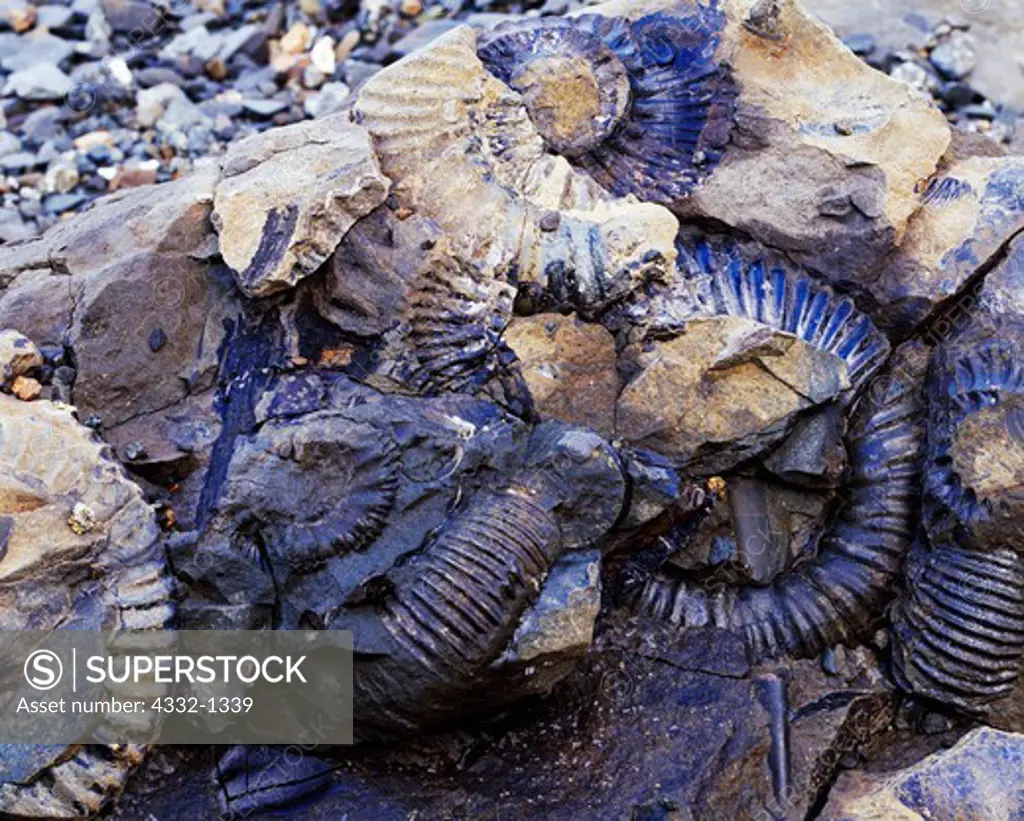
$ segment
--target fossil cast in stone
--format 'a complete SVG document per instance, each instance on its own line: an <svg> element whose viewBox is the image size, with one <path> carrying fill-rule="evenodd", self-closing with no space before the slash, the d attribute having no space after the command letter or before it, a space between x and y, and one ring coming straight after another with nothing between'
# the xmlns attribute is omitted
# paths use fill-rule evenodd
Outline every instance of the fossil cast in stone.
<svg viewBox="0 0 1024 821"><path fill-rule="evenodd" d="M929 378L928 451L923 498L923 535L907 566L906 593L893 613L895 675L905 689L987 717L993 723L1021 726L1019 681L1024 665L1024 411L1024 351L1021 344L1023 329L1019 318L981 316L966 332L936 350Z"/></svg>
<svg viewBox="0 0 1024 821"><path fill-rule="evenodd" d="M378 590L328 619L328 628L351 629L355 635L355 711L358 736L371 738L419 730L486 705L472 694L488 676L488 668L507 647L524 612L535 599L553 566L564 552L594 546L614 522L623 499L614 495L624 489L617 457L608 445L596 435L558 425L540 425L529 438L527 463L514 475L463 500L438 530L425 536L419 548L374 583Z"/></svg>
<svg viewBox="0 0 1024 821"><path fill-rule="evenodd" d="M653 14L631 23L623 18L585 15L570 19L549 18L504 24L482 38L478 52L488 69L509 86L521 92L533 123L552 152L569 158L609 192L672 205L686 198L690 191L719 160L730 136L736 92L728 68L714 61L726 15L713 7L698 7L683 15Z"/></svg>
<svg viewBox="0 0 1024 821"><path fill-rule="evenodd" d="M921 384L926 356L923 346L914 344L898 352L891 372L867 390L855 410L846 439L850 471L841 494L841 506L821 539L816 556L775 578L769 586L729 585L712 592L685 578L658 577L650 580L636 592L636 607L648 616L669 621L685 630L712 628L735 633L744 643L752 661L783 656L812 657L831 646L854 643L879 623L885 606L893 597L913 533L925 433Z"/></svg>
<svg viewBox="0 0 1024 821"><path fill-rule="evenodd" d="M489 279L499 279L518 287L535 282L553 303L590 312L621 298L640 281L671 275L677 222L671 213L658 205L617 198L561 157L551 153L530 117L523 96L490 73L477 55L477 34L470 27L459 27L438 38L428 47L383 70L366 84L355 104L354 117L371 133L382 170L396 182L392 190L397 205L433 221L449 240L451 252L462 262L479 266Z"/></svg>
<svg viewBox="0 0 1024 821"><path fill-rule="evenodd" d="M171 626L175 611L172 582L166 569L153 510L101 443L72 416L71 409L42 401L28 403L0 394L0 462L6 471L0 479L0 624L3 630L97 629L158 630ZM95 744L68 749L45 745L0 745L0 815L6 818L87 818L120 792L132 770L141 760L145 747L134 745L104 746ZM121 714L106 714L96 729L98 737L131 719Z"/></svg>

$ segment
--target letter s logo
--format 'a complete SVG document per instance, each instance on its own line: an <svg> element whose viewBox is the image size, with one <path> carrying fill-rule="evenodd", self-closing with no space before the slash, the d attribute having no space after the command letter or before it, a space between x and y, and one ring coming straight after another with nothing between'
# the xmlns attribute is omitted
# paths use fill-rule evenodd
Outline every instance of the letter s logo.
<svg viewBox="0 0 1024 821"><path fill-rule="evenodd" d="M63 675L63 666L61 660L52 650L36 650L27 657L24 666L24 673L26 680L30 686L37 690L43 691L51 689L59 683Z"/></svg>

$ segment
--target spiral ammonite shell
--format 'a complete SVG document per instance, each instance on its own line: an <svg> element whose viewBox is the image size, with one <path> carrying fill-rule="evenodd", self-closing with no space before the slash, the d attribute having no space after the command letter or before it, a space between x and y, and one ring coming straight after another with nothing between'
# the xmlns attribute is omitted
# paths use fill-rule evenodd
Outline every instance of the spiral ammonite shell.
<svg viewBox="0 0 1024 821"><path fill-rule="evenodd" d="M550 151L567 157L610 192L670 205L680 202L721 159L731 131L736 91L729 69L714 60L725 15L714 9L699 7L686 17L656 13L632 23L624 19L585 15L572 19L550 18L505 24L483 38L478 52L485 65L501 80L522 94L532 120Z"/></svg>
<svg viewBox="0 0 1024 821"><path fill-rule="evenodd" d="M894 597L899 576L912 540L925 439L924 408L921 388L926 360L922 346L915 344L899 353L882 390L868 390L856 411L847 439L851 473L843 495L843 503L828 532L823 535L817 558L776 578L771 586L734 585L712 592L687 579L653 578L639 593L636 604L640 612L687 630L713 628L735 633L745 644L751 662L780 656L813 657L831 645L855 643L880 621L885 605Z"/></svg>
<svg viewBox="0 0 1024 821"><path fill-rule="evenodd" d="M1000 702L1013 695L1024 664L1024 444L1020 416L1024 411L1024 369L1020 322L1004 318L995 322L977 321L964 335L940 347L934 356L929 387L929 449L922 506L923 537L907 567L907 592L893 612L894 674L905 690L998 720Z"/></svg>

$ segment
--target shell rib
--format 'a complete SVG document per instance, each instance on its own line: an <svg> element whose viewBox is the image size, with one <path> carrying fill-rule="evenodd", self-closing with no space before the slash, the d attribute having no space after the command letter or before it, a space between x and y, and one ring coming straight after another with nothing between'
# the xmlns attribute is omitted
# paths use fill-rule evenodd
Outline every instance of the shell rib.
<svg viewBox="0 0 1024 821"><path fill-rule="evenodd" d="M584 15L574 18L549 18L504 24L483 38L479 54L492 73L524 94L533 119L553 151L570 157L608 192L671 205L681 203L721 159L731 131L736 92L729 70L714 60L725 16L714 8L699 7L687 15L652 14L633 23L621 18ZM552 107L568 113L551 114ZM582 123L563 122L574 117ZM584 106L579 99L594 101Z"/></svg>
<svg viewBox="0 0 1024 821"><path fill-rule="evenodd" d="M564 289L566 303L584 310L596 309L626 295L639 281L671 275L678 221L660 206L615 199L563 158L549 155L518 94L489 73L476 55L476 35L470 27L459 27L435 40L430 46L381 71L365 85L354 108L356 118L370 131L383 170L398 182L393 191L399 204L433 220L451 241L451 250L462 262L479 266L489 276L519 286L529 281L549 290Z"/></svg>
<svg viewBox="0 0 1024 821"><path fill-rule="evenodd" d="M1024 532L1022 528L1020 417L1024 384L1019 324L1005 321L977 322L962 337L940 347L933 358L929 387L929 455L925 474L922 518L926 539L907 568L906 594L893 612L894 672L903 689L956 706L970 713L998 716L1000 701L1013 695L1024 664Z"/></svg>
<svg viewBox="0 0 1024 821"><path fill-rule="evenodd" d="M656 577L641 589L636 606L643 613L685 629L710 628L728 631L742 638L752 661L782 656L813 657L829 646L854 643L875 625L895 589L912 536L925 435L920 379L924 371L924 356L920 350L910 350L906 357L897 357L898 378L891 376L878 381L863 399L847 438L850 461L850 475L841 507L813 562L780 577L769 587L731 586L712 592L688 581Z"/></svg>
<svg viewBox="0 0 1024 821"><path fill-rule="evenodd" d="M536 596L545 577L562 550L558 526L551 512L535 504L524 490L515 487L478 497L449 523L426 549L403 569L407 581L386 604L381 623L397 649L392 655L356 665L355 701L361 737L411 731L462 708L458 695L468 693L480 672L499 655L512 636L521 615Z"/></svg>

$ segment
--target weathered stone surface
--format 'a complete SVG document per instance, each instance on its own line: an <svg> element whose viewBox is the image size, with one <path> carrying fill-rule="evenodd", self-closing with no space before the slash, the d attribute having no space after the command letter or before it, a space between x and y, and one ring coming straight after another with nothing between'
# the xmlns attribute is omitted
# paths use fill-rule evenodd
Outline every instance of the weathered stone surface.
<svg viewBox="0 0 1024 821"><path fill-rule="evenodd" d="M925 821L929 819L956 819L960 821L1004 821L1020 817L1024 811L1024 736L1003 733L982 727L969 734L950 750L934 754L920 763L899 772L887 774L852 772L841 775L821 816L821 821Z"/></svg>
<svg viewBox="0 0 1024 821"><path fill-rule="evenodd" d="M946 170L930 184L921 209L912 219L903 244L884 265L876 278L862 281L868 295L879 308L875 313L879 324L902 333L909 332L940 304L962 290L972 275L996 261L1009 242L1024 229L1024 159L1014 157L998 158L975 158L964 159Z"/></svg>
<svg viewBox="0 0 1024 821"><path fill-rule="evenodd" d="M634 354L639 374L624 388L616 406L616 434L633 445L655 450L680 465L698 463L702 470L720 470L764 450L784 437L798 413L835 398L850 385L843 360L808 344L797 338L740 317L719 317L689 321L683 334L669 341L652 343Z"/></svg>
<svg viewBox="0 0 1024 821"><path fill-rule="evenodd" d="M928 101L904 85L864 65L826 27L809 16L795 0L784 0L764 6L775 11L764 21L753 20L753 5L745 0L731 0L721 5L728 19L717 55L732 63L739 90L733 137L723 159L689 201L679 206L684 215L712 217L786 251L834 282L848 281L878 261L899 242L921 199L920 181L931 177L950 140L950 130L942 114ZM651 12L693 7L693 3L657 0L636 3L623 0L594 7L595 12L638 18Z"/></svg>
<svg viewBox="0 0 1024 821"><path fill-rule="evenodd" d="M36 345L27 337L15 330L1 330L0 335L0 384L8 388L12 381L30 370L43 364L43 359Z"/></svg>
<svg viewBox="0 0 1024 821"><path fill-rule="evenodd" d="M290 288L321 266L356 221L374 210L386 198L391 182L381 173L366 130L352 123L346 112L319 120L276 129L242 140L229 152L215 192L213 222L218 232L221 255L234 272L240 288L249 296L264 296Z"/></svg>
<svg viewBox="0 0 1024 821"><path fill-rule="evenodd" d="M523 375L537 411L542 418L554 419L590 428L605 436L613 435L615 420L615 406L620 387L615 365L616 355L613 336L601 326L582 322L578 319L557 314L540 314L529 317L513 319L503 337L520 362Z"/></svg>
<svg viewBox="0 0 1024 821"><path fill-rule="evenodd" d="M0 627L6 630L165 628L172 621L174 606L153 510L89 430L73 418L71 410L43 401L24 403L0 394L0 602ZM120 791L141 757L141 748L129 744L104 753L92 748L82 749L79 755L62 757L60 747L37 745L0 745L0 815L22 818L81 818L97 812Z"/></svg>
<svg viewBox="0 0 1024 821"><path fill-rule="evenodd" d="M78 366L73 398L84 417L96 413L109 428L134 417L167 409L207 382L217 364L216 351L225 333L222 321L229 302L224 285L218 284L210 266L194 258L212 231L209 220L216 168L210 168L169 185L123 192L107 198L78 219L57 225L39 240L4 249L0 257L0 281L8 284L0 293L0 313L6 321L27 308L26 332L38 334L38 344L64 343L72 348ZM163 344L153 346L156 333Z"/></svg>

